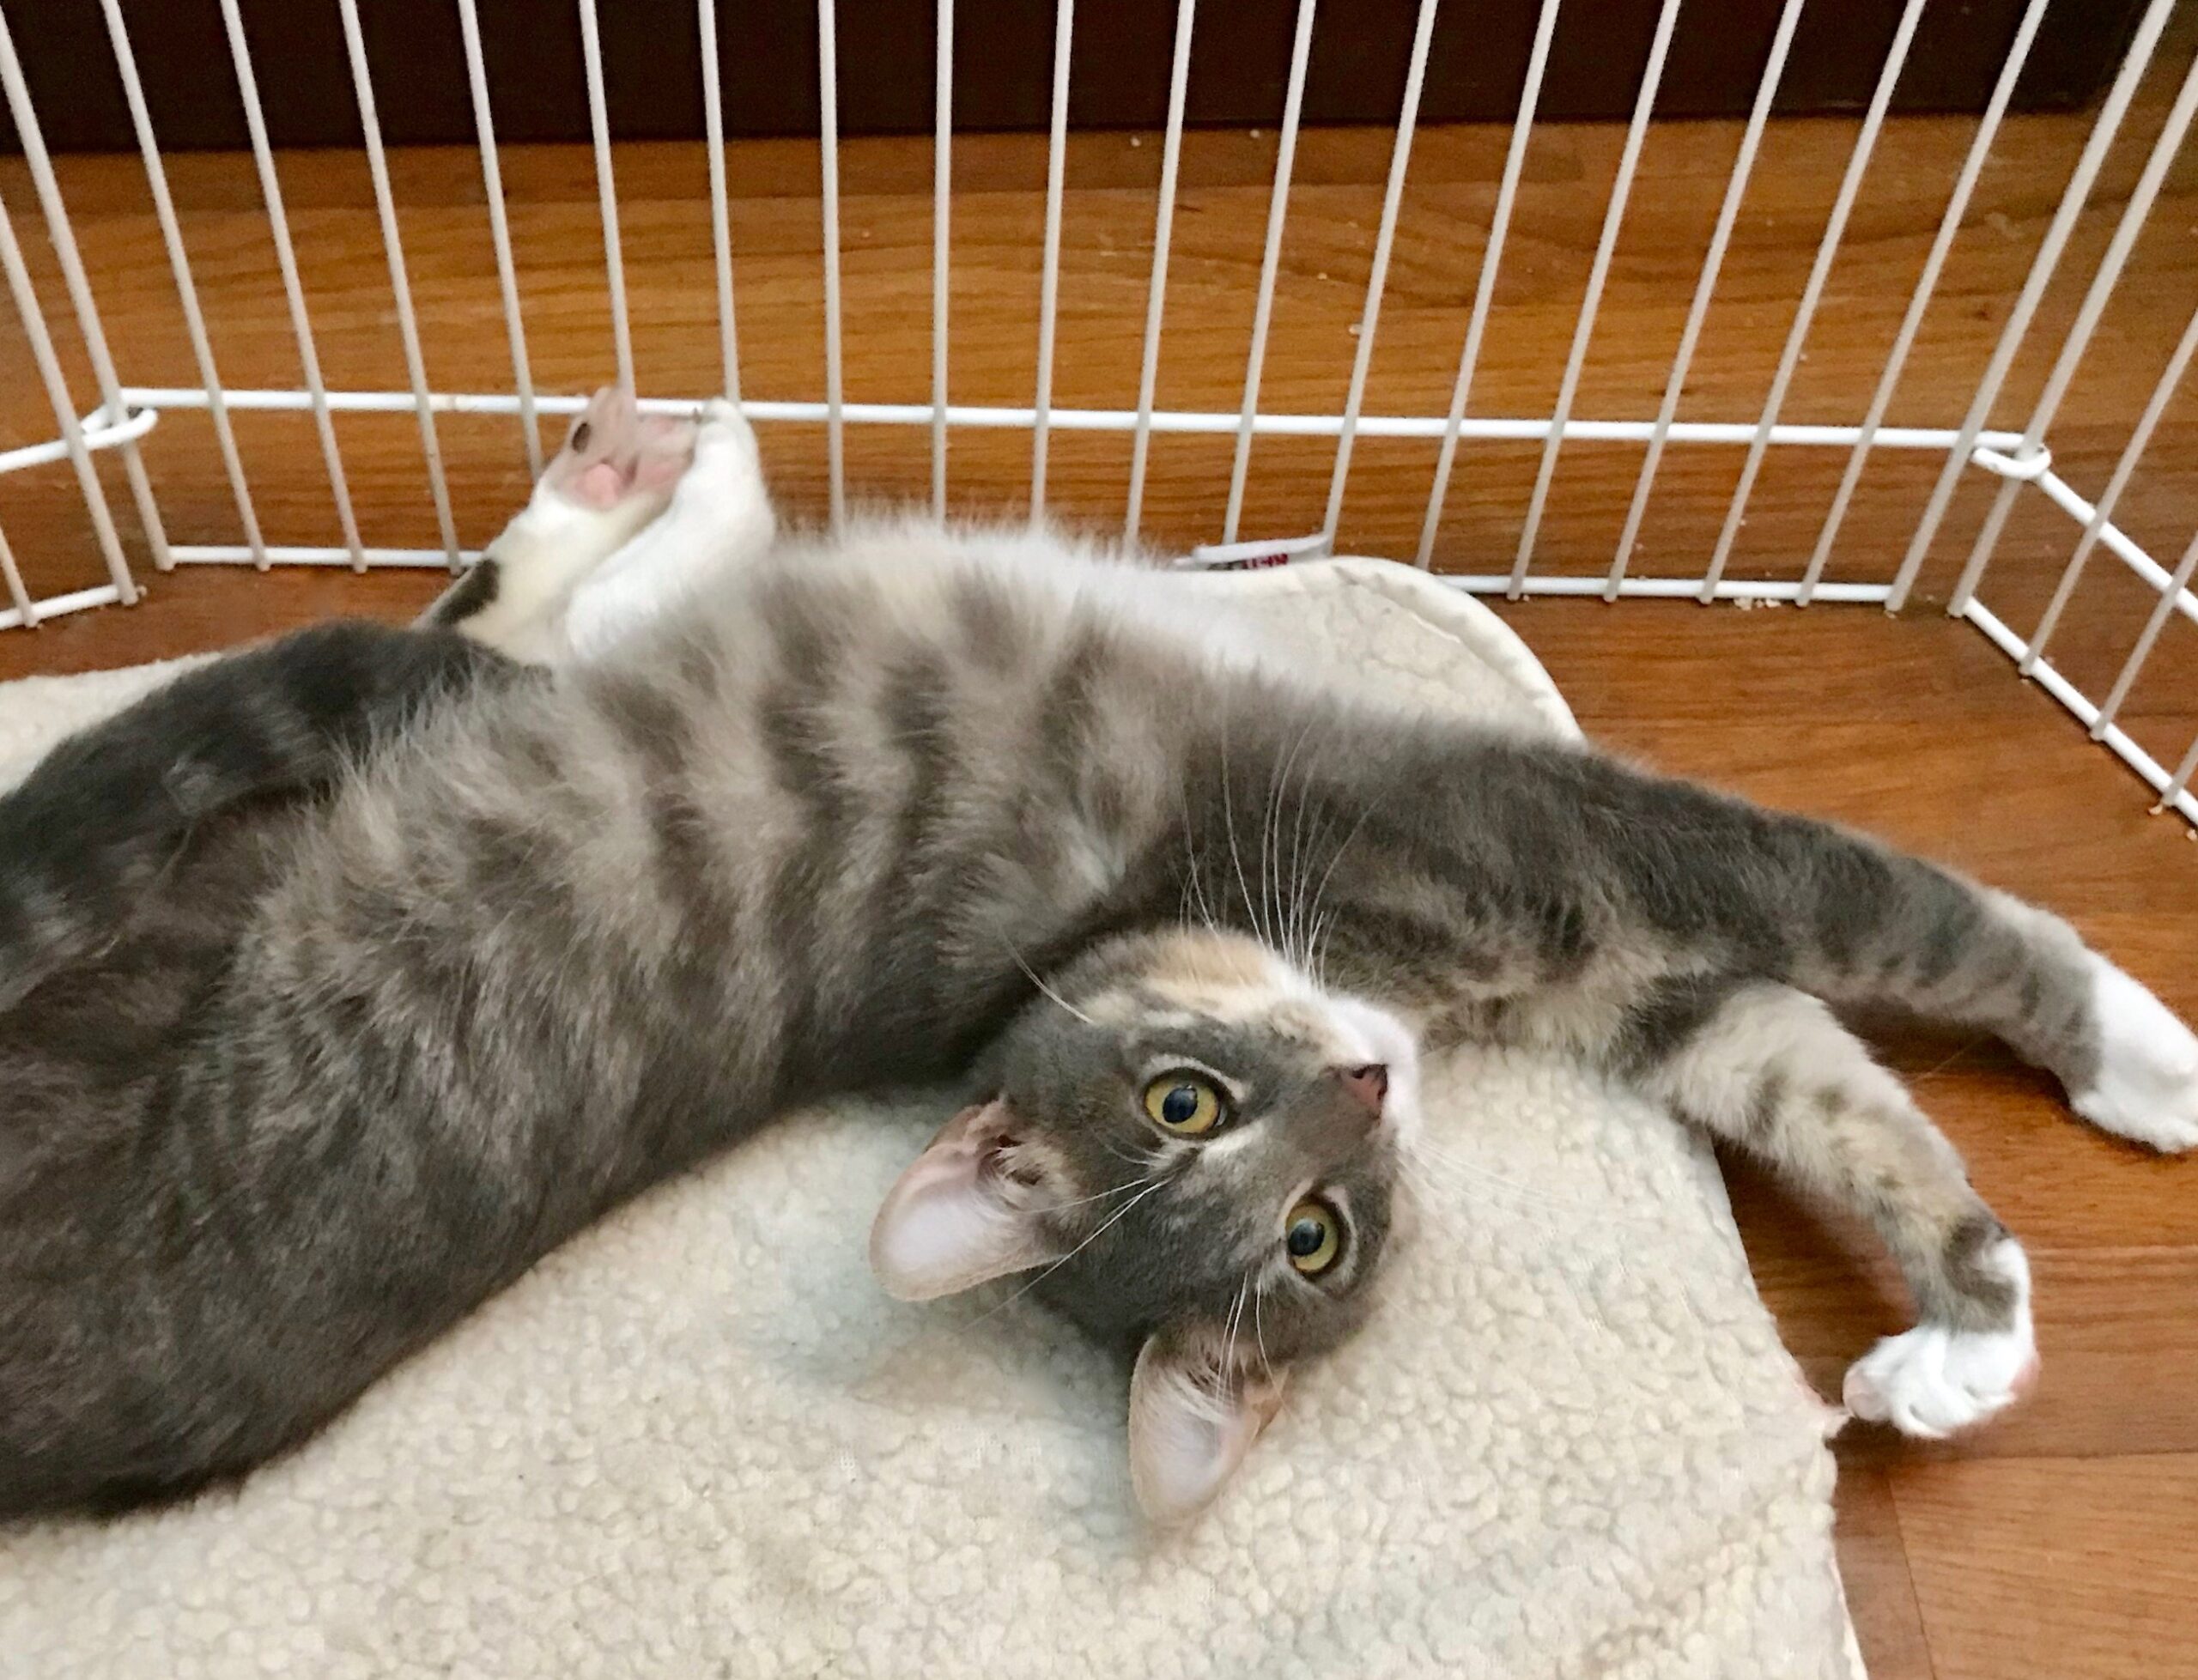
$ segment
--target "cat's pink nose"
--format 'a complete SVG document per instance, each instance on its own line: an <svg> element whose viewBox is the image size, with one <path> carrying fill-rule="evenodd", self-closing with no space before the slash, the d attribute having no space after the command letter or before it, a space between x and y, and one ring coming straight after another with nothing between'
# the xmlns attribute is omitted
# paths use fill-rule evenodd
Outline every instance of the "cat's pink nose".
<svg viewBox="0 0 2198 1680"><path fill-rule="evenodd" d="M1371 1117L1377 1119L1381 1116L1388 1086L1388 1070L1384 1064L1371 1063L1339 1070L1339 1076L1346 1089L1363 1105Z"/></svg>

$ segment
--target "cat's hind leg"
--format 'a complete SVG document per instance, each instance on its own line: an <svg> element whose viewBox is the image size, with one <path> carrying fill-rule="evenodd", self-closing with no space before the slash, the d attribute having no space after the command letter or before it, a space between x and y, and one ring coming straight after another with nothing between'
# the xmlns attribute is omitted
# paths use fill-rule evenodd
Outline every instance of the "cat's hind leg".
<svg viewBox="0 0 2198 1680"><path fill-rule="evenodd" d="M1856 1416L1891 1422L1909 1434L1934 1439L1984 1419L2010 1404L2037 1368L2027 1258L1970 1186L1959 1155L1890 1072L1816 998L1782 985L1749 982L1716 998L1635 1074L1687 1124L1744 1149L1806 1191L1862 1215L1897 1260L1919 1309L1916 1327L1882 1341L1849 1371L1844 1393Z"/></svg>
<svg viewBox="0 0 2198 1680"><path fill-rule="evenodd" d="M706 406L696 437L693 464L680 481L665 514L625 544L575 589L565 616L565 637L573 652L582 658L594 658L646 622L673 614L695 592L769 550L778 531L752 428L733 403L715 400Z"/></svg>
<svg viewBox="0 0 2198 1680"><path fill-rule="evenodd" d="M564 443L548 464L527 501L475 563L432 603L418 622L450 628L512 657L540 662L562 652L560 622L575 585L605 564L666 507L693 455L695 428L687 420L642 415L631 392L613 385L598 391L573 422Z"/></svg>

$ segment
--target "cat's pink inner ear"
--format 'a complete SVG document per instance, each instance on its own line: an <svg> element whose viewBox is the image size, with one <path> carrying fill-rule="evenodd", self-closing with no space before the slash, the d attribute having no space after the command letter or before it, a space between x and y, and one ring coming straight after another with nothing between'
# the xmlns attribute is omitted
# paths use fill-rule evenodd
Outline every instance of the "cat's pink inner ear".
<svg viewBox="0 0 2198 1680"><path fill-rule="evenodd" d="M1140 1508L1156 1523L1172 1525L1187 1520L1211 1502L1241 1465L1250 1446L1280 1408L1287 1370L1223 1362L1205 1338L1163 1329L1149 1337L1137 1359L1130 1388L1129 1444L1132 1484Z"/></svg>
<svg viewBox="0 0 2198 1680"><path fill-rule="evenodd" d="M585 468L577 476L571 489L574 498L583 505L601 511L608 511L622 500L629 486L629 481L618 467L608 462L600 462Z"/></svg>
<svg viewBox="0 0 2198 1680"><path fill-rule="evenodd" d="M1047 1198L1041 1189L999 1170L998 1152L1013 1136L1013 1115L997 1100L963 1110L951 1120L890 1189L872 1225L869 1253L873 1273L889 1294L902 1301L930 1300L1056 1259L1060 1252L1043 1216Z"/></svg>

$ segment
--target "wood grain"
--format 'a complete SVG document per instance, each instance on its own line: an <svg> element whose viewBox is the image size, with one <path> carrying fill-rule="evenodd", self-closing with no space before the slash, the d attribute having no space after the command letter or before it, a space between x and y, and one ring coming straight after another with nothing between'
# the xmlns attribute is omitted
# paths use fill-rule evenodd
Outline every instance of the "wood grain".
<svg viewBox="0 0 2198 1680"><path fill-rule="evenodd" d="M2186 1680L2198 1676L2198 1639L2193 1639L2193 1604L2198 1602L2198 1551L2192 1547L2193 1513L2198 1511L2198 1456L2172 1455L1919 1465L1894 1479L1893 1491L1937 1680Z"/></svg>
<svg viewBox="0 0 2198 1680"><path fill-rule="evenodd" d="M1973 1439L1927 1450L1855 1428L1841 1440L1840 1547L1862 1647L1880 1677L2190 1673L2198 1639L2189 1514L2198 1508L2198 1162L2158 1161L2073 1123L2049 1084L1994 1048L1897 1030L1887 1052L1967 1157L1982 1193L2033 1246L2044 1376L2027 1404ZM1936 613L1544 602L1499 607L1545 662L1590 733L1619 750L1784 805L1862 825L2058 909L2188 1015L2198 1013L2198 844L1974 631ZM140 567L146 602L0 634L0 678L162 658L347 611L401 621L436 592L440 575L187 568L161 578ZM1933 118L1889 124L1787 409L1790 419L1851 422L1864 408L1970 130ZM1654 411L1738 134L1732 124L1693 123L1654 130L1579 397L1582 414L1642 418ZM1370 413L1446 407L1507 134L1468 127L1424 133L1415 153L1367 399ZM1680 411L1687 418L1755 416L1855 131L1831 120L1774 124ZM1158 394L1161 405L1235 410L1240 394L1275 138L1240 130L1187 137ZM1536 136L1472 410L1546 413L1570 335L1621 133L1588 124ZM1332 410L1343 397L1390 136L1345 130L1304 136L1263 395L1271 409ZM2088 125L2086 118L2011 122L1893 408L1903 423L1957 423ZM1132 404L1159 153L1155 136L1094 134L1071 148L1057 403ZM954 399L1019 405L1031 397L1044 148L1027 136L958 141L952 299ZM931 153L920 142L856 141L842 149L849 397L928 399ZM812 399L823 383L815 146L759 141L729 152L744 392ZM692 147L623 148L619 178L637 358L646 389L699 394L719 384L703 159ZM1764 1296L1804 1367L1822 1386L1907 1313L1896 1278L1868 1237L1733 1165L1734 1205ZM2180 162L2050 439L2061 471L2095 494L2198 293L2189 245L2198 167ZM585 152L516 149L504 161L536 375L543 390L581 391L610 376L592 167ZM440 390L510 388L477 160L450 150L392 160L432 380ZM327 379L338 388L402 385L391 300L361 159L301 153L281 161ZM177 157L173 179L227 380L293 387L298 369L247 159ZM124 377L148 385L196 382L140 174L129 159L72 158L63 178ZM2189 13L2164 52L1993 419L2021 423L2198 32ZM434 537L413 420L406 415L341 420L346 469L369 542L428 545ZM1539 563L1570 573L1606 567L1641 459L1638 447L1574 446L1560 459ZM1436 553L1447 569L1507 567L1538 459L1532 446L1463 450ZM337 530L311 423L301 415L245 415L238 434L271 540L331 543ZM1736 576L1793 575L1809 552L1842 459L1800 451L1767 464L1734 561ZM0 519L35 585L79 587L100 573L70 479L58 467L0 481ZM1724 516L1739 452L1693 447L1667 457L1635 570L1695 570ZM1433 445L1362 440L1350 484L1344 545L1408 555L1426 501ZM238 525L203 416L166 416L146 451L173 537L234 542ZM1153 445L1147 531L1174 545L1215 537L1230 464L1229 439L1163 437ZM2179 397L2123 506L2123 523L2164 557L2181 549L2198 498L2198 415ZM487 538L525 488L516 424L451 418L440 428L464 539ZM1866 475L1833 575L1889 577L1936 464L1884 452ZM2055 652L2095 693L2110 678L2152 597L2101 556ZM2025 498L1990 575L1985 597L2026 631L2076 537L2067 519ZM1248 531L1288 534L1318 525L1333 446L1286 439L1254 451ZM2198 630L2177 621L2124 714L2142 744L2172 760L2198 729ZM1120 524L1128 439L1056 435L1048 500L1066 517ZM1029 434L966 430L953 441L953 492L970 509L1013 509L1027 494ZM852 428L849 479L859 493L897 497L928 488L925 435ZM810 516L823 507L823 428L773 425L762 442L780 501ZM0 447L52 430L20 343L0 334ZM58 324L67 312L18 164L0 159L0 179ZM1924 599L1942 595L1993 485L1966 483L1926 577ZM112 459L101 465L129 541L137 542ZM72 333L63 334L80 399L91 391Z"/></svg>

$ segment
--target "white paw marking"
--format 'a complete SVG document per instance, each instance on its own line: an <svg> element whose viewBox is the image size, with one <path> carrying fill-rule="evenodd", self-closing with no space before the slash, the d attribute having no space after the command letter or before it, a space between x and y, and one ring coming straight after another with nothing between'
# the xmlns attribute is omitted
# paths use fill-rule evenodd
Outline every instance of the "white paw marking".
<svg viewBox="0 0 2198 1680"><path fill-rule="evenodd" d="M1908 1435L1934 1440L1981 1422L2008 1406L2032 1377L2037 1366L2026 1257L2011 1237L1982 1260L1999 1268L2017 1288L2017 1307L2013 1326L2001 1331L1966 1331L1927 1324L1882 1340L1849 1369L1843 1395L1849 1411L1867 1421L1888 1422Z"/></svg>
<svg viewBox="0 0 2198 1680"><path fill-rule="evenodd" d="M2198 1038L2144 986L2104 959L2093 955L2092 1006L2100 1036L2100 1063L2095 1079L2085 1089L2070 1091L2071 1106L2082 1116L2109 1131L2171 1153L2198 1147Z"/></svg>

